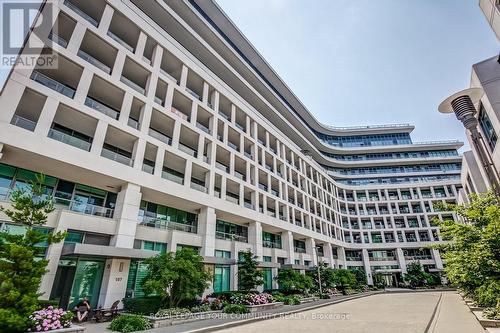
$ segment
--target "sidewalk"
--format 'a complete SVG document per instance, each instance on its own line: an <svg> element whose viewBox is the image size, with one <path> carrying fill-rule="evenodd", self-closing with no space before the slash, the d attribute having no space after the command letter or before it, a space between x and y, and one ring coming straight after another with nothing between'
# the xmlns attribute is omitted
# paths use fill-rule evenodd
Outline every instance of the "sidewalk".
<svg viewBox="0 0 500 333"><path fill-rule="evenodd" d="M262 320L262 317L271 318L275 316L277 317L281 315L295 313L342 302L353 299L370 296L381 292L369 292L352 295L338 296L332 299L325 299L299 305L292 306L286 305L280 308L249 314L246 319L236 318L219 318L209 319L192 322L166 327L148 330L144 332L153 333L167 332L172 333L213 331L217 328L224 328L231 327L232 324L236 325L240 325L242 321L249 323ZM109 322L107 323L86 323L82 326L86 327L85 333L94 333L113 332L107 329Z"/></svg>

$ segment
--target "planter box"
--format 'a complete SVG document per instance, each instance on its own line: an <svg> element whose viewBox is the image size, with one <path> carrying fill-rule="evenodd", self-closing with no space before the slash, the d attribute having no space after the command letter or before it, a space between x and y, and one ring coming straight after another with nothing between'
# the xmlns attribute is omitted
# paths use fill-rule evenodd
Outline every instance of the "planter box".
<svg viewBox="0 0 500 333"><path fill-rule="evenodd" d="M495 320L484 318L482 314L482 311L473 311L474 316L475 315L477 319L484 328L500 328L500 320Z"/></svg>
<svg viewBox="0 0 500 333"><path fill-rule="evenodd" d="M259 312L273 309L282 307L285 304L282 302L276 302L272 303L257 305L246 305L246 307L249 311L251 313Z"/></svg>
<svg viewBox="0 0 500 333"><path fill-rule="evenodd" d="M202 320L213 318L215 314L223 312L219 310L220 311L210 311L197 313L193 313L175 316L167 317L143 316L149 320L153 328L158 328L171 326L180 324Z"/></svg>
<svg viewBox="0 0 500 333"><path fill-rule="evenodd" d="M319 298L315 297L307 297L305 298L301 298L300 300L300 304L303 304L313 302L317 300Z"/></svg>
<svg viewBox="0 0 500 333"><path fill-rule="evenodd" d="M82 333L85 331L85 327L81 326L73 325L71 327L53 330L46 331L42 331L42 332L53 333Z"/></svg>

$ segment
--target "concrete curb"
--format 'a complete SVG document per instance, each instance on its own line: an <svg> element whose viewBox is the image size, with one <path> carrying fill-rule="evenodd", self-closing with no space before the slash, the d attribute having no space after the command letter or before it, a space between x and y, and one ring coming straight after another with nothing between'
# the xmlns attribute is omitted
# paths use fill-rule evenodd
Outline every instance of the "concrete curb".
<svg viewBox="0 0 500 333"><path fill-rule="evenodd" d="M212 332L216 330L220 330L243 325L255 322L272 319L278 318L284 316L295 314L295 313L307 311L322 307L328 306L356 299L375 295L385 293L382 291L377 291L368 293L353 295L352 297L348 297L341 299L323 303L319 304L313 304L310 306L298 309L276 313L254 318L250 318L217 325L186 331L182 333L199 333Z"/></svg>

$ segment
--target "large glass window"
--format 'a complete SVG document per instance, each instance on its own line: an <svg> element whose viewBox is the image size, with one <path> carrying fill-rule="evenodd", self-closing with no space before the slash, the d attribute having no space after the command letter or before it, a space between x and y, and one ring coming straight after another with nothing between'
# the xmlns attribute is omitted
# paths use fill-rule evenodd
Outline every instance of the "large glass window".
<svg viewBox="0 0 500 333"><path fill-rule="evenodd" d="M214 292L220 292L229 291L230 289L230 266L224 265L215 265L214 273L213 288Z"/></svg>
<svg viewBox="0 0 500 333"><path fill-rule="evenodd" d="M127 283L126 297L132 297L137 298L144 297L145 294L142 288L142 282L147 274L147 265L143 261L137 260L132 260L130 266Z"/></svg>
<svg viewBox="0 0 500 333"><path fill-rule="evenodd" d="M264 275L264 281L263 288L264 290L268 290L272 289L272 279L273 281L272 273L272 269L270 268L265 268L263 269Z"/></svg>
<svg viewBox="0 0 500 333"><path fill-rule="evenodd" d="M216 225L216 238L221 239L234 240L242 242L248 242L248 228L244 226L237 225L232 223L220 220L217 220Z"/></svg>
<svg viewBox="0 0 500 333"><path fill-rule="evenodd" d="M496 149L495 148L496 144L498 138L494 128L490 119L483 105L481 103L479 114L479 123L483 132L486 141L491 149L492 150Z"/></svg>

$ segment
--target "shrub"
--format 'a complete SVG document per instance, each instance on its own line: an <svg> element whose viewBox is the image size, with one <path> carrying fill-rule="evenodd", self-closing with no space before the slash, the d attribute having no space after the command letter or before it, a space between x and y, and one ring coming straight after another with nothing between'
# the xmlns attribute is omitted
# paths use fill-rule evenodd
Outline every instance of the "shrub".
<svg viewBox="0 0 500 333"><path fill-rule="evenodd" d="M239 304L228 304L224 306L223 311L224 313L237 314L244 314L249 312L249 311L245 305Z"/></svg>
<svg viewBox="0 0 500 333"><path fill-rule="evenodd" d="M500 302L498 302L496 306L497 307L494 307L488 308L483 311L483 316L488 319L495 320L500 320Z"/></svg>
<svg viewBox="0 0 500 333"><path fill-rule="evenodd" d="M206 303L207 304L203 304L195 306L190 308L190 312L193 313L206 312L211 311L211 307L210 304Z"/></svg>
<svg viewBox="0 0 500 333"><path fill-rule="evenodd" d="M189 314L191 312L187 309L185 308L169 308L165 309L160 309L160 310L156 312L155 316L158 317L164 317L177 316Z"/></svg>
<svg viewBox="0 0 500 333"><path fill-rule="evenodd" d="M289 295L291 296L286 296L284 300L284 304L289 305L299 305L300 303L300 297L297 295Z"/></svg>
<svg viewBox="0 0 500 333"><path fill-rule="evenodd" d="M274 300L272 295L271 294L263 293L257 294L259 293L249 293L247 294L235 294L230 298L229 303L234 304L257 305L272 303Z"/></svg>
<svg viewBox="0 0 500 333"><path fill-rule="evenodd" d="M57 300L38 300L39 308L47 308L50 306L54 307L52 308L57 308L59 304L59 301Z"/></svg>
<svg viewBox="0 0 500 333"><path fill-rule="evenodd" d="M147 297L143 298L129 298L123 299L124 310L129 313L136 314L141 314L148 315L156 313L163 305L163 303L160 297Z"/></svg>
<svg viewBox="0 0 500 333"><path fill-rule="evenodd" d="M60 309L50 306L45 309L33 312L29 317L29 326L31 327L30 331L39 332L58 329L70 327L71 325L71 321L73 317L73 313L65 311L62 308Z"/></svg>
<svg viewBox="0 0 500 333"><path fill-rule="evenodd" d="M297 293L304 293L309 291L313 286L313 281L311 277L301 273L293 269L289 268L279 269L278 274L275 278L277 281L281 290L286 294Z"/></svg>
<svg viewBox="0 0 500 333"><path fill-rule="evenodd" d="M142 316L138 315L121 315L113 319L109 327L112 331L116 331L124 333L137 331L141 331L149 329L152 327L150 323L147 319Z"/></svg>
<svg viewBox="0 0 500 333"><path fill-rule="evenodd" d="M500 302L500 283L494 280L485 281L483 285L476 289L473 298L480 306L488 307L492 307L496 305Z"/></svg>

